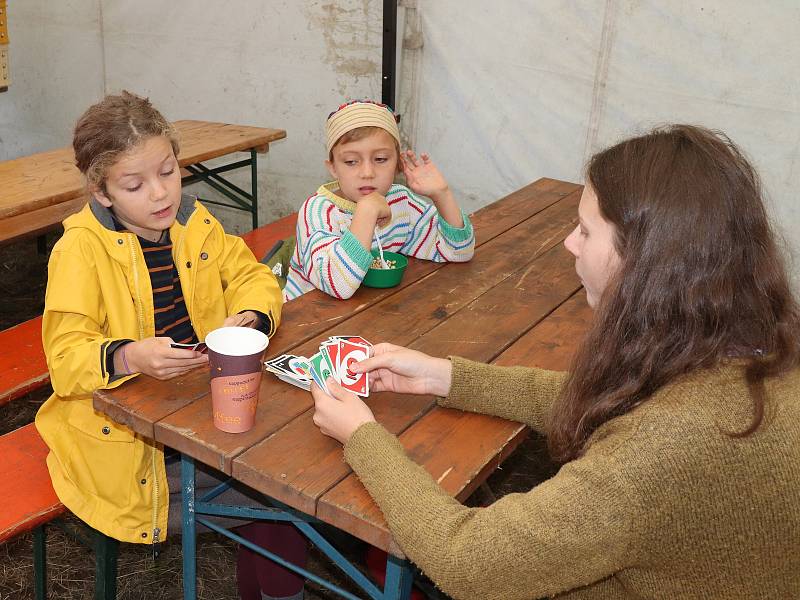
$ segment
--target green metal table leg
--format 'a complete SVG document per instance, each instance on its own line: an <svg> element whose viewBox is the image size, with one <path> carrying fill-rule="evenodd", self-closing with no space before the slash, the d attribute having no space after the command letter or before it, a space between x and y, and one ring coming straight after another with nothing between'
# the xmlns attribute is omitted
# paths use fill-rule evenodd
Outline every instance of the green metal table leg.
<svg viewBox="0 0 800 600"><path fill-rule="evenodd" d="M117 562L119 543L117 540L107 536L98 531L94 531L95 571L95 600L114 600L116 596Z"/></svg>
<svg viewBox="0 0 800 600"><path fill-rule="evenodd" d="M35 528L33 534L33 555L34 577L34 587L35 589L34 596L36 600L45 600L47 596L47 580L46 557L46 539L45 524Z"/></svg>
<svg viewBox="0 0 800 600"><path fill-rule="evenodd" d="M252 225L253 229L258 228L258 191L257 168L257 153L256 149L250 149L250 158L211 168L199 163L184 166L190 175L182 178L182 186L202 182L218 192L234 203L230 203L203 198L199 198L203 203L216 205L251 212ZM250 192L236 185L221 175L230 171L250 166L251 174L251 188Z"/></svg>
<svg viewBox="0 0 800 600"><path fill-rule="evenodd" d="M251 155L251 200L252 222L253 229L258 229L258 206L257 199L258 201L257 178L257 154L254 148L250 151Z"/></svg>

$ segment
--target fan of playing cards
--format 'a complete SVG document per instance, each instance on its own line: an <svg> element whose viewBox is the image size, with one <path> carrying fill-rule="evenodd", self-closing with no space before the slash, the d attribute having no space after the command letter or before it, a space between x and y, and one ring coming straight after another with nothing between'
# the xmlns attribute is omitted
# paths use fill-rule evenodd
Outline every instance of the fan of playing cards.
<svg viewBox="0 0 800 600"><path fill-rule="evenodd" d="M312 380L327 393L329 393L324 381L331 376L346 389L360 396L367 397L369 393L368 373L354 373L348 368L352 363L361 361L369 357L372 344L358 336L331 336L321 344L318 352L309 358L290 354L284 354L266 361L265 365L267 370L275 374L281 380L309 391Z"/></svg>

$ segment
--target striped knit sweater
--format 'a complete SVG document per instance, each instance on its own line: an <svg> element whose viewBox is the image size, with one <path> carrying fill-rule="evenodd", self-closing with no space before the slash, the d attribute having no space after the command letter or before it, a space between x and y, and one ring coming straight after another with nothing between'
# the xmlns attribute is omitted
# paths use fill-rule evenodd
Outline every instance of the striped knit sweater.
<svg viewBox="0 0 800 600"><path fill-rule="evenodd" d="M564 465L554 477L525 493L509 494L486 508L466 508L442 490L432 475L409 459L399 441L378 423L360 426L344 447L344 456L381 509L400 548L448 594L458 600L521 600L552 596L565 599L800 599L800 368L767 383L768 406L763 424L751 437L735 438L726 433L742 431L752 420L753 406L741 367L734 363L680 377L630 412L607 422L595 432L584 455ZM489 366L453 357L452 386L448 398L439 400L441 405L521 421L541 432L564 379L563 374L539 369Z"/></svg>
<svg viewBox="0 0 800 600"><path fill-rule="evenodd" d="M337 181L320 186L316 194L307 199L299 211L296 234L297 242L284 291L284 300L290 300L316 288L332 296L343 299L351 297L359 287L372 261L372 254L349 231L356 204L333 193L338 186ZM455 228L442 219L433 203L415 194L403 185L394 184L385 197L392 211L391 222L379 230L384 249L419 258L440 262L464 262L470 260L474 251L475 240L472 226L467 216L462 213L464 224L463 228ZM373 248L377 248L377 242L373 238Z"/></svg>

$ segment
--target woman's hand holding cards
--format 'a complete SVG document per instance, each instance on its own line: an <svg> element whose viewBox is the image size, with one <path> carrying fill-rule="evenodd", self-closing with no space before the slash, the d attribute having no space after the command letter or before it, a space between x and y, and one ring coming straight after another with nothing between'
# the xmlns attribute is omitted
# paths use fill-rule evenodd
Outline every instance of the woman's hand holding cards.
<svg viewBox="0 0 800 600"><path fill-rule="evenodd" d="M450 390L452 373L451 363L448 359L436 358L415 350L387 343L381 343L374 346L372 357L352 365L351 370L355 373L362 373L366 372L370 373L372 391L387 391L423 395L447 396Z"/></svg>
<svg viewBox="0 0 800 600"><path fill-rule="evenodd" d="M451 362L447 359L435 358L421 352L387 343L381 343L373 347L371 357L361 361L350 363L349 368L354 374L369 373L372 391L389 391L398 393L446 396L450 391L452 375ZM311 392L315 402L314 422L322 432L344 444L363 423L375 421L374 415L369 408L358 396L342 387L332 376L324 382L331 394L326 394L324 390L315 383L311 385Z"/></svg>
<svg viewBox="0 0 800 600"><path fill-rule="evenodd" d="M315 404L315 409L313 421L320 429L322 433L331 437L344 444L349 440L352 435L363 423L376 421L372 411L357 395L344 389L334 378L330 377L324 382L330 391L330 395L325 393L314 381L311 386L311 391Z"/></svg>

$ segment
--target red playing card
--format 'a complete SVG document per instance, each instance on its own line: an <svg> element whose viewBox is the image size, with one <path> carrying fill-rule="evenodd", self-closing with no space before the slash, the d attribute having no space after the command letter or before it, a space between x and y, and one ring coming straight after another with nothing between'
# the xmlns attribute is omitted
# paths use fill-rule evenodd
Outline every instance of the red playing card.
<svg viewBox="0 0 800 600"><path fill-rule="evenodd" d="M348 336L350 337L346 337L347 341L352 342L358 344L362 344L369 348L372 347L372 344L360 336Z"/></svg>
<svg viewBox="0 0 800 600"><path fill-rule="evenodd" d="M369 346L360 343L356 343L346 340L339 340L338 364L337 368L339 381L343 388L365 397L369 395L368 382L368 373L355 373L348 368L355 362L359 362L369 357Z"/></svg>

